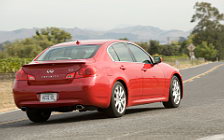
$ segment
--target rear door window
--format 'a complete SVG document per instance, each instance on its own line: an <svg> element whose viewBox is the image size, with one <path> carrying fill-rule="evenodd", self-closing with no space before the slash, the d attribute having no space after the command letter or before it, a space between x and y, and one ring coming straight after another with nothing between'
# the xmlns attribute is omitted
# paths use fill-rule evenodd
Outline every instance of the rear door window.
<svg viewBox="0 0 224 140"><path fill-rule="evenodd" d="M122 43L117 43L113 45L112 46L116 53L119 59L119 61L134 62L132 57L127 47Z"/></svg>
<svg viewBox="0 0 224 140"><path fill-rule="evenodd" d="M119 61L119 59L116 53L113 48L114 47L110 47L109 46L108 51L110 55L114 61Z"/></svg>

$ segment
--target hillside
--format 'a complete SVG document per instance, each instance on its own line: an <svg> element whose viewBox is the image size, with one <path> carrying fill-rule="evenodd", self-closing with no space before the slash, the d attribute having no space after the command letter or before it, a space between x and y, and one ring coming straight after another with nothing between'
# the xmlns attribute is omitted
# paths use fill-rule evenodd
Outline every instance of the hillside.
<svg viewBox="0 0 224 140"><path fill-rule="evenodd" d="M185 38L189 35L189 32L187 32L179 30L163 30L159 28L150 26L129 26L131 27L118 28L106 31L99 31L86 29L76 28L78 27L72 28L61 28L68 32L72 34L73 38L73 40L96 39L114 39L125 38L125 37L132 41L140 41L157 40L161 42L162 43L167 43L167 42L180 39L180 37ZM2 43L8 41L12 41L25 38L30 37L35 34L35 31L39 28L33 28L31 29L21 29L10 31L0 31L0 43Z"/></svg>

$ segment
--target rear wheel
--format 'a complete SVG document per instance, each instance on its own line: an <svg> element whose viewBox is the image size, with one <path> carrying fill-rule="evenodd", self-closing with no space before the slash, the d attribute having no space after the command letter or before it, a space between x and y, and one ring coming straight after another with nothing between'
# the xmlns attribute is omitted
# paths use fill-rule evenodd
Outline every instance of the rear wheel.
<svg viewBox="0 0 224 140"><path fill-rule="evenodd" d="M125 114L126 106L127 99L126 98L126 91L122 83L120 82L116 82L113 87L112 92L111 100L110 105L110 107L106 109L106 112L109 117L120 117Z"/></svg>
<svg viewBox="0 0 224 140"><path fill-rule="evenodd" d="M33 122L37 123L44 122L48 120L51 114L51 111L47 110L42 110L32 109L28 109L26 112L27 115L29 119Z"/></svg>
<svg viewBox="0 0 224 140"><path fill-rule="evenodd" d="M180 80L177 78L179 77L173 76L171 81L169 93L169 101L167 102L163 102L164 107L167 108L176 108L180 105L181 99L181 87Z"/></svg>

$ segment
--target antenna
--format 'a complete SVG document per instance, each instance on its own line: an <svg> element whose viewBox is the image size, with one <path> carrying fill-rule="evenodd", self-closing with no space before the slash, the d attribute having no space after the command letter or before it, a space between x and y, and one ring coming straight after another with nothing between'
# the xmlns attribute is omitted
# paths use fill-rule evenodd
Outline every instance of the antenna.
<svg viewBox="0 0 224 140"><path fill-rule="evenodd" d="M81 44L80 43L77 39L76 44L77 45Z"/></svg>

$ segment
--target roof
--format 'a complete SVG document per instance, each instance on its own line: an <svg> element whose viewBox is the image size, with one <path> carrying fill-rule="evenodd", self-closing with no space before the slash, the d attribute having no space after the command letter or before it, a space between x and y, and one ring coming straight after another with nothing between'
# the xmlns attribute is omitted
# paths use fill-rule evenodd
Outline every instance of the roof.
<svg viewBox="0 0 224 140"><path fill-rule="evenodd" d="M109 40L79 40L68 42L64 42L64 43L57 44L51 47L67 46L78 45L96 44L101 45L102 44L110 42L119 41L117 40L111 40L107 39ZM77 45L77 41L80 43L78 44Z"/></svg>

